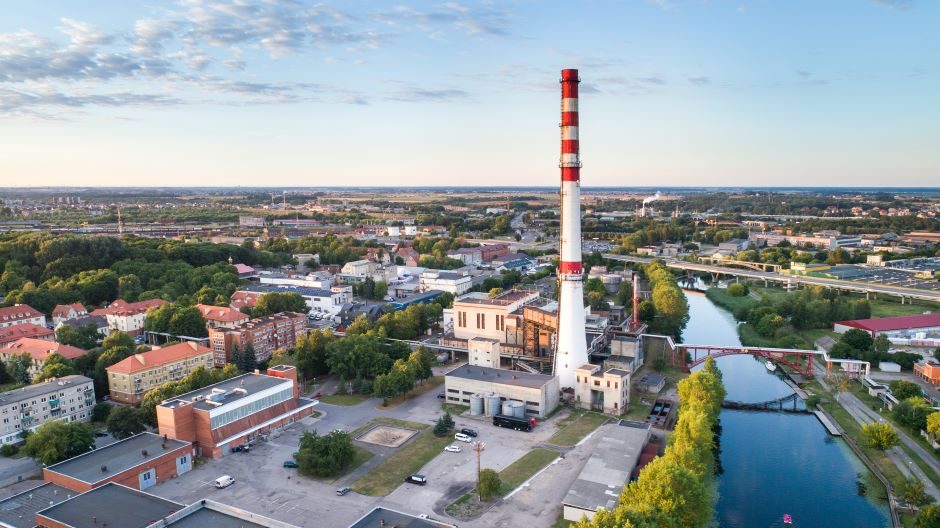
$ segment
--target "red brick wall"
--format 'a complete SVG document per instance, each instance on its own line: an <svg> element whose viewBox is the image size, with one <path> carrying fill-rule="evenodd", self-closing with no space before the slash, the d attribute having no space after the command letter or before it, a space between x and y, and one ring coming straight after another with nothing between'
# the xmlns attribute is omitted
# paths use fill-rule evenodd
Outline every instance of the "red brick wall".
<svg viewBox="0 0 940 528"><path fill-rule="evenodd" d="M43 468L43 479L79 493L88 491L93 488L100 487L112 481L134 489L139 489L139 474L151 469L156 469L156 482L159 483L177 476L176 465L176 458L188 453L192 456L192 446L182 446L175 449L152 454L153 458L142 464L97 483L91 484L77 480L62 474Z"/></svg>
<svg viewBox="0 0 940 528"><path fill-rule="evenodd" d="M196 441L196 437L193 414L195 409L190 405L184 405L171 408L158 405L156 408L159 434L166 435L171 438L192 442Z"/></svg>

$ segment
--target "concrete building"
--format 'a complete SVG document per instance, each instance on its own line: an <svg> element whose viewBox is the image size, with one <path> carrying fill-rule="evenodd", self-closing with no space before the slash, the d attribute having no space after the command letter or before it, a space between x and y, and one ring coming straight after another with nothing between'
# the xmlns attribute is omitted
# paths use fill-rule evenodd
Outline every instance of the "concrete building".
<svg viewBox="0 0 940 528"><path fill-rule="evenodd" d="M207 328L212 328L227 327L246 322L251 319L248 315L230 307L223 307L200 304L195 305L200 311L207 324Z"/></svg>
<svg viewBox="0 0 940 528"><path fill-rule="evenodd" d="M913 371L915 376L934 386L940 385L940 364L931 359L928 359L914 364Z"/></svg>
<svg viewBox="0 0 940 528"><path fill-rule="evenodd" d="M136 405L143 399L144 395L152 389L171 381L177 381L187 376L200 366L209 369L214 366L212 350L191 341L132 355L106 369L108 378L109 392L111 399L118 402Z"/></svg>
<svg viewBox="0 0 940 528"><path fill-rule="evenodd" d="M239 215L239 226L242 227L260 228L265 226L264 218L255 216Z"/></svg>
<svg viewBox="0 0 940 528"><path fill-rule="evenodd" d="M2 418L2 434L0 444L15 444L22 441L21 433L26 430L33 431L45 423L53 420L89 422L91 418L91 411L95 404L94 384L90 378L78 375L72 375L46 381L14 390L0 393L0 418Z"/></svg>
<svg viewBox="0 0 940 528"><path fill-rule="evenodd" d="M519 336L522 332L522 324L521 308L536 301L539 297L536 292L517 290L509 290L491 298L484 292L472 292L458 298L453 302L454 318L454 337L461 339L484 338L495 339L504 344L518 344Z"/></svg>
<svg viewBox="0 0 940 528"><path fill-rule="evenodd" d="M381 507L375 507L355 522L348 527L351 528L457 528L456 525L442 522L431 519L426 516L421 517Z"/></svg>
<svg viewBox="0 0 940 528"><path fill-rule="evenodd" d="M448 252L446 256L449 258L462 261L466 266L478 266L483 264L483 251L478 247L474 247L472 248L459 248Z"/></svg>
<svg viewBox="0 0 940 528"><path fill-rule="evenodd" d="M293 286L298 287L329 290L333 283L333 275L327 272L314 272L303 275L294 273L270 272L266 272L259 275L259 284L282 286Z"/></svg>
<svg viewBox="0 0 940 528"><path fill-rule="evenodd" d="M755 246L776 246L785 241L795 247L811 247L824 250L833 250L839 248L856 247L861 244L861 236L848 236L831 232L825 233L820 232L810 235L796 235L779 232L761 232L750 234L749 239Z"/></svg>
<svg viewBox="0 0 940 528"><path fill-rule="evenodd" d="M165 499L115 483L108 484L78 495L37 512L34 519L37 526L44 528L89 528L93 527L130 528L147 528L159 522L165 517L183 508L182 504Z"/></svg>
<svg viewBox="0 0 940 528"><path fill-rule="evenodd" d="M266 374L254 373L244 374L219 383L166 400L156 407L159 433L168 437L195 443L199 455L210 458L218 458L228 455L232 448L246 443L312 414L317 401L300 398L296 367L282 365L269 368Z"/></svg>
<svg viewBox="0 0 940 528"><path fill-rule="evenodd" d="M445 393L447 402L459 405L470 405L471 396L479 394L495 393L499 395L501 401L512 400L524 402L526 417L545 417L557 407L559 402L560 387L557 377L547 375L485 367L464 365L456 368L445 375Z"/></svg>
<svg viewBox="0 0 940 528"><path fill-rule="evenodd" d="M98 316L103 316L107 319L110 331L121 331L133 336L142 334L146 314L148 310L162 306L166 301L159 299L154 299L129 303L121 299L118 299L105 308L95 310L89 315Z"/></svg>
<svg viewBox="0 0 940 528"><path fill-rule="evenodd" d="M575 370L575 404L584 409L601 411L606 414L621 415L629 409L631 373L625 370L616 368L603 369L600 365L586 364Z"/></svg>
<svg viewBox="0 0 940 528"><path fill-rule="evenodd" d="M48 328L30 323L24 323L0 328L0 348L5 348L10 346L19 340L24 338L42 340L52 342L55 337L55 332Z"/></svg>
<svg viewBox="0 0 940 528"><path fill-rule="evenodd" d="M266 293L295 293L303 297L309 312L336 314L344 304L352 300L352 286L334 286L326 289L295 286L281 286L266 284L251 284L243 287L233 295L232 307L237 309L243 306L235 306L235 295L244 292L255 295L244 295L245 306L252 306L256 305L258 297Z"/></svg>
<svg viewBox="0 0 940 528"><path fill-rule="evenodd" d="M341 269L341 273L345 275L362 276L371 276L379 266L376 263L369 260L364 259L362 260L352 261L345 264Z"/></svg>
<svg viewBox="0 0 940 528"><path fill-rule="evenodd" d="M479 247L481 254L482 262L488 262L497 257L508 254L510 250L507 244L500 243L498 244L483 245Z"/></svg>
<svg viewBox="0 0 940 528"><path fill-rule="evenodd" d="M0 328L8 327L23 324L33 324L42 327L46 327L46 318L42 313L28 305L22 304L14 304L16 305L0 308Z"/></svg>
<svg viewBox="0 0 940 528"><path fill-rule="evenodd" d="M732 252L745 251L749 248L751 242L747 239L732 239L725 242L721 242L718 246L719 250L723 250Z"/></svg>
<svg viewBox="0 0 940 528"><path fill-rule="evenodd" d="M472 286L472 277L466 274L456 272L439 270L426 270L420 274L420 291L438 290L456 295L460 295L470 290Z"/></svg>
<svg viewBox="0 0 940 528"><path fill-rule="evenodd" d="M858 329L868 332L874 337L883 334L890 338L922 338L934 336L940 336L940 313L931 313L918 315L841 321L833 323L833 331L841 334L852 328Z"/></svg>
<svg viewBox="0 0 940 528"><path fill-rule="evenodd" d="M0 359L6 364L18 355L28 355L31 361L28 371L30 377L34 376L42 370L49 355L57 354L68 360L74 360L86 354L85 350L73 346L61 344L57 342L44 339L28 338L21 338L3 348L0 348Z"/></svg>
<svg viewBox="0 0 940 528"><path fill-rule="evenodd" d="M52 312L52 323L54 328L58 327L62 323L67 320L75 319L89 315L87 309L80 303L72 303L74 304L60 305L56 305Z"/></svg>
<svg viewBox="0 0 940 528"><path fill-rule="evenodd" d="M233 350L243 351L250 345L254 351L256 360L260 362L269 359L275 350L292 348L300 337L306 333L306 317L302 314L290 312L283 312L273 315L252 319L246 322L229 327L209 329L209 342L212 349L214 363L216 367L223 368L227 362L231 361Z"/></svg>
<svg viewBox="0 0 940 528"><path fill-rule="evenodd" d="M77 494L71 490L48 482L37 480L35 486L20 492L5 499L0 500L0 528L33 528L37 526L35 515L38 511L46 509L56 504L70 499Z"/></svg>
<svg viewBox="0 0 940 528"><path fill-rule="evenodd" d="M620 422L603 425L597 432L600 437L598 444L563 500L563 518L574 523L585 517L592 519L599 508L610 510L616 506L621 491L630 478L650 437L651 425L646 423L621 420Z"/></svg>
<svg viewBox="0 0 940 528"><path fill-rule="evenodd" d="M140 490L145 489L188 472L193 468L194 450L191 443L173 439L164 439L161 435L145 432L43 468L43 478L47 481L79 493L85 492L112 482Z"/></svg>

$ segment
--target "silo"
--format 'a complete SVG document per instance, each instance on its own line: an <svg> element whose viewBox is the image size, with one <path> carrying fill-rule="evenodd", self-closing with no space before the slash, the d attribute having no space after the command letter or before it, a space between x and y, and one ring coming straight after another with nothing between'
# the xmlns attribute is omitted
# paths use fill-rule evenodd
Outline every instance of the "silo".
<svg viewBox="0 0 940 528"><path fill-rule="evenodd" d="M500 414L501 410L501 400L499 394L495 393L490 393L486 398L487 403L486 408L486 416L491 416Z"/></svg>
<svg viewBox="0 0 940 528"><path fill-rule="evenodd" d="M484 396L481 394L474 394L470 396L470 412L472 416L479 416L484 414Z"/></svg>
<svg viewBox="0 0 940 528"><path fill-rule="evenodd" d="M521 401L516 400L512 400L504 403L503 408L503 414L507 416L511 416L517 418L525 418L525 404Z"/></svg>

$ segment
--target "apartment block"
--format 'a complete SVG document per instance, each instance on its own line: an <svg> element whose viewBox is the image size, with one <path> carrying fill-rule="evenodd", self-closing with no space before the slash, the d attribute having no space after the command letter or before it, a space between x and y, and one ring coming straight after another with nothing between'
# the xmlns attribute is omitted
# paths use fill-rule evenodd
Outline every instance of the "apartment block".
<svg viewBox="0 0 940 528"><path fill-rule="evenodd" d="M214 364L211 350L192 342L187 342L135 354L107 368L109 391L112 400L130 404L138 404L148 391L170 381L176 381L187 376L198 367L212 368Z"/></svg>
<svg viewBox="0 0 940 528"><path fill-rule="evenodd" d="M118 299L105 308L95 310L89 315L98 316L103 316L107 319L110 331L121 331L133 336L139 335L143 333L144 320L149 309L159 307L167 302L160 299L154 299L129 303L121 299Z"/></svg>
<svg viewBox="0 0 940 528"><path fill-rule="evenodd" d="M38 326L45 327L46 323L46 318L42 313L28 305L22 304L16 304L12 306L0 308L0 328L13 326L21 324L33 324Z"/></svg>
<svg viewBox="0 0 940 528"><path fill-rule="evenodd" d="M213 358L215 366L222 367L230 360L234 349L245 350L250 344L255 353L256 360L260 362L269 359L275 350L290 348L294 346L299 338L306 332L306 318L304 314L289 312L282 312L273 315L252 319L246 322L226 328L214 328L209 330L209 341L212 348Z"/></svg>
<svg viewBox="0 0 940 528"><path fill-rule="evenodd" d="M28 355L31 361L28 372L31 377L40 372L44 366L46 359L52 354L57 354L68 360L74 360L86 354L85 350L72 346L45 339L29 338L21 338L4 348L0 348L0 360L6 363L19 355Z"/></svg>
<svg viewBox="0 0 940 528"><path fill-rule="evenodd" d="M0 438L0 444L14 444L22 442L22 431L33 431L45 423L56 420L71 422L75 421L88 422L91 418L91 411L95 404L94 382L89 378L79 375L72 375L43 382L0 394L0 419L2 419Z"/></svg>

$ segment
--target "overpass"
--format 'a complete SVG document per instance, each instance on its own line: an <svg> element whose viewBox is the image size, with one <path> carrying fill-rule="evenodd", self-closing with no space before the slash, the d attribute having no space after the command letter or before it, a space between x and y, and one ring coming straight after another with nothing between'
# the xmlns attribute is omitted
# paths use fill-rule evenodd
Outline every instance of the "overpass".
<svg viewBox="0 0 940 528"><path fill-rule="evenodd" d="M925 290L903 287L798 275L791 275L778 272L731 268L724 266L697 263L668 258L658 258L669 268L695 272L708 273L716 277L721 276L731 276L758 281L781 283L789 289L801 285L815 285L837 290L868 295L873 294L879 294L888 295L900 298L903 304L905 300L910 301L914 299L940 302L940 291ZM602 257L611 260L639 264L647 264L657 259L644 257L606 253Z"/></svg>

